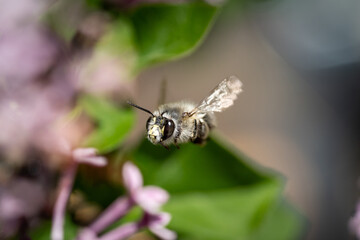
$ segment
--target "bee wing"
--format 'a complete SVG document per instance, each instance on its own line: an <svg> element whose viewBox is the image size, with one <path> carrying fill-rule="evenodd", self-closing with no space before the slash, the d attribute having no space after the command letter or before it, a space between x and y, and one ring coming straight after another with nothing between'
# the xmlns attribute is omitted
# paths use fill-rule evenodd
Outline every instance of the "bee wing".
<svg viewBox="0 0 360 240"><path fill-rule="evenodd" d="M237 95L242 91L241 86L242 88L242 82L235 76L230 76L218 84L211 92L209 96L202 100L198 106L188 114L191 116L197 113L216 112L220 112L229 107L233 105L235 99L237 99Z"/></svg>

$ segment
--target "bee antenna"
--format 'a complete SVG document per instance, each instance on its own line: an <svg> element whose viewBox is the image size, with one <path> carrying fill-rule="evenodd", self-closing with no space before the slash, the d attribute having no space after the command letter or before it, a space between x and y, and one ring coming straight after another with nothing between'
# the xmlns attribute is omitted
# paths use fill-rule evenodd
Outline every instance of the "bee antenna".
<svg viewBox="0 0 360 240"><path fill-rule="evenodd" d="M153 113L150 111L135 104L129 101L127 101L128 104L134 107L146 112L150 114L154 117Z"/></svg>

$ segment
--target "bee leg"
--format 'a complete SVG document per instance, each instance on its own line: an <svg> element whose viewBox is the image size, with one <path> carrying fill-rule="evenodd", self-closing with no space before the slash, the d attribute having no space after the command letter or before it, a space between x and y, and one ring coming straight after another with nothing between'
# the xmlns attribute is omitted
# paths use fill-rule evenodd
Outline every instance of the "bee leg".
<svg viewBox="0 0 360 240"><path fill-rule="evenodd" d="M186 118L189 117L189 112L183 112L182 114L182 118Z"/></svg>
<svg viewBox="0 0 360 240"><path fill-rule="evenodd" d="M170 150L168 146L164 145L161 141L160 144L161 145L165 148L165 149Z"/></svg>
<svg viewBox="0 0 360 240"><path fill-rule="evenodd" d="M181 149L180 148L176 141L175 140L174 145L175 145L177 149Z"/></svg>

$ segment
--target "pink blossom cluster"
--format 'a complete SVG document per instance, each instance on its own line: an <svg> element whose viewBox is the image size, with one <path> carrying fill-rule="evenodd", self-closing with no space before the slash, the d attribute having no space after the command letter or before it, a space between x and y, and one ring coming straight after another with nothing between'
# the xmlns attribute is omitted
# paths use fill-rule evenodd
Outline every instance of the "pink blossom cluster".
<svg viewBox="0 0 360 240"><path fill-rule="evenodd" d="M80 240L119 240L124 239L144 228L148 228L150 231L161 239L168 240L176 239L176 233L164 227L171 221L171 214L161 211L161 206L167 202L169 198L169 194L162 188L155 186L143 186L143 179L140 171L132 162L126 162L123 167L123 179L124 185L128 192L127 196L120 197L111 204L91 225L81 231L77 239ZM99 234L105 229L128 213L134 206L139 206L143 211L142 219L137 222L127 223L101 235Z"/></svg>

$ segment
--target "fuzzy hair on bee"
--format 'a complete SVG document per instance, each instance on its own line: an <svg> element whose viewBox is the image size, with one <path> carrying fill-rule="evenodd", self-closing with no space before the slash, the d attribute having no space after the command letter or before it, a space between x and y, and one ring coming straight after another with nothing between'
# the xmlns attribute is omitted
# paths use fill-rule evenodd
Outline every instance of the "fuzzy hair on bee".
<svg viewBox="0 0 360 240"><path fill-rule="evenodd" d="M152 112L135 104L128 102L130 105L148 113L151 115L147 121L146 126L148 140L154 144L159 144L167 148L168 145L175 144L178 148L178 144L185 143L190 141L197 144L201 144L205 142L209 135L210 130L216 126L216 120L214 112L220 112L229 107L232 106L238 95L242 90L242 83L236 76L230 76L218 84L211 92L211 93L198 104L183 101L165 104L159 106L158 109Z"/></svg>

